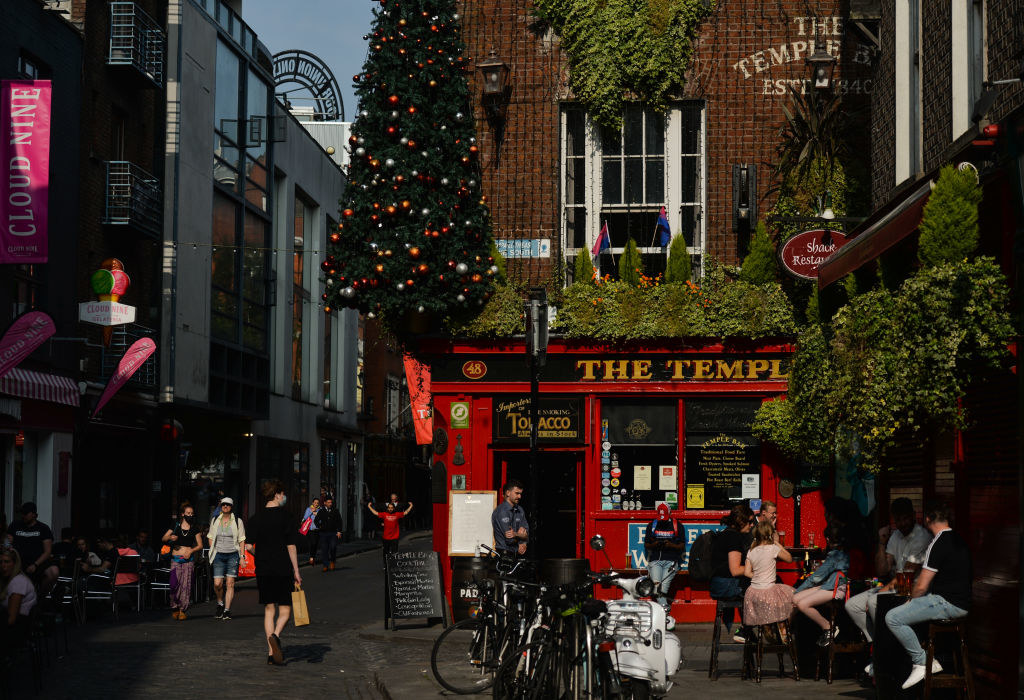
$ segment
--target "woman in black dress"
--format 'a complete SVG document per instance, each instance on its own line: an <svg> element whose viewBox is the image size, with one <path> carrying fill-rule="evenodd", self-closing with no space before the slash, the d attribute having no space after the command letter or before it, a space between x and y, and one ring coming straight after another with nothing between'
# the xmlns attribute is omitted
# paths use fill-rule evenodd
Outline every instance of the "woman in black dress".
<svg viewBox="0 0 1024 700"><path fill-rule="evenodd" d="M260 604L265 605L264 626L268 647L268 664L283 665L283 654L280 642L280 636L291 614L291 594L294 586L300 586L302 581L297 562L297 548L301 539L298 519L283 507L287 501L285 484L279 480L269 480L261 488L266 504L250 521L247 531L246 548L253 553Z"/></svg>

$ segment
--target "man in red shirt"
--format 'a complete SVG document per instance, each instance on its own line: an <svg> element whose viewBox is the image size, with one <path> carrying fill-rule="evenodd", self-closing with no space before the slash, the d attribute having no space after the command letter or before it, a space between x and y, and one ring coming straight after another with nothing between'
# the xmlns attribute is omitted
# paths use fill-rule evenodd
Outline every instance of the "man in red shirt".
<svg viewBox="0 0 1024 700"><path fill-rule="evenodd" d="M385 558L385 563L388 552L398 552L398 544L400 535L399 520L406 516L411 510L413 506L412 502L409 503L405 511L399 512L393 502L387 502L385 512L379 512L374 508L372 503L368 503L368 507L371 512L382 520L383 524L383 554Z"/></svg>

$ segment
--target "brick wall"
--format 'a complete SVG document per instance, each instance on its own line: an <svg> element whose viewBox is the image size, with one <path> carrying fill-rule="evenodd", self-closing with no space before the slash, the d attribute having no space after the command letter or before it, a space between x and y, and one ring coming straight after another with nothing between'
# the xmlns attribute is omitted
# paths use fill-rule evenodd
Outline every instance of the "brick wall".
<svg viewBox="0 0 1024 700"><path fill-rule="evenodd" d="M768 3L749 1L723 3L703 25L688 84L680 98L706 100L707 253L727 262L737 263L737 236L732 230L732 164L758 163L759 213L772 206L770 164L774 160L778 131L781 124L786 81L800 82L810 74L805 62L814 34L805 3L791 0ZM552 258L509 260L509 277L539 284L550 278L552 263L560 257L559 182L559 103L569 99L567 66L556 38L534 23L530 0L479 0L462 4L464 35L470 59L483 59L492 48L510 67L511 100L500 148L479 104L480 88L475 70L470 79L482 156L484 191L490 203L495 236L506 238L552 238ZM818 7L820 39L836 42L842 58L834 76L866 100L871 87L870 52L854 29L846 32L839 16L843 3L823 3Z"/></svg>
<svg viewBox="0 0 1024 700"><path fill-rule="evenodd" d="M875 72L871 111L872 130L872 178L871 197L873 209L881 206L888 198L895 181L895 121L894 117L895 83L894 53L895 49L895 22L894 9L891 3L881 3L882 8L878 34L880 40L879 55Z"/></svg>
<svg viewBox="0 0 1024 700"><path fill-rule="evenodd" d="M951 98L952 90L951 31L952 13L951 4L947 3L923 3L921 55L922 111L922 158L923 171L927 172L941 164L942 153L951 140L952 104Z"/></svg>
<svg viewBox="0 0 1024 700"><path fill-rule="evenodd" d="M162 173L163 89L146 82L142 75L127 66L107 66L110 19L109 3L99 0L74 0L71 18L82 26L85 39L81 120L80 169L81 205L78 236L79 272L76 282L77 298L82 301L96 298L89 285L89 276L106 258L115 257L121 260L132 284L122 301L136 307L136 323L159 330L160 266L160 244L125 226L107 226L103 224L106 192L106 161L116 159L113 132L118 124L124 123L123 158L158 176ZM144 0L136 3L162 26L166 23L166 2L162 0ZM79 323L79 333L98 343L101 335L101 327ZM92 356L89 374L94 376L98 369L97 358Z"/></svg>

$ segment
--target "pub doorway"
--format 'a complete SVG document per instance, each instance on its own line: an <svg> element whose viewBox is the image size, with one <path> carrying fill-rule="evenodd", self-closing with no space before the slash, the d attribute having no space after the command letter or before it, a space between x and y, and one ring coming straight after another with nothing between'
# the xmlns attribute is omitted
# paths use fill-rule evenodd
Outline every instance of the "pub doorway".
<svg viewBox="0 0 1024 700"><path fill-rule="evenodd" d="M494 481L499 501L503 498L502 485L512 478L524 483L524 494L520 503L528 514L537 506L539 538L533 539L529 552L535 559L558 558L575 558L581 556L580 543L583 537L582 496L583 489L581 483L584 452L575 450L547 450L538 453L538 493L532 493L530 486L530 455L528 451L495 452Z"/></svg>

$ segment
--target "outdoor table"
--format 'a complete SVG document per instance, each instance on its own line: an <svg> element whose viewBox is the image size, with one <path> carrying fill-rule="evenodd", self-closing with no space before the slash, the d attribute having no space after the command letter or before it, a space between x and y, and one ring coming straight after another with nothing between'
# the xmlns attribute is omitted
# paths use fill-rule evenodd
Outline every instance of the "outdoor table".
<svg viewBox="0 0 1024 700"><path fill-rule="evenodd" d="M900 688L910 673L912 665L909 655L885 624L885 616L887 612L908 601L910 597L893 594L882 594L877 597L877 614L875 620L875 627L873 651L873 661L878 698L917 698L918 686L905 691Z"/></svg>

